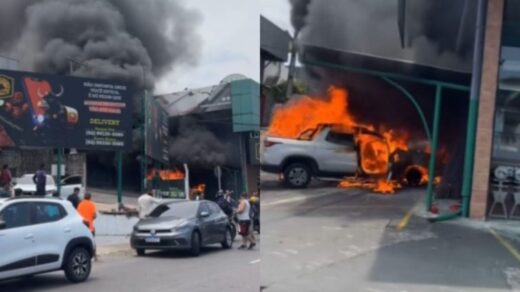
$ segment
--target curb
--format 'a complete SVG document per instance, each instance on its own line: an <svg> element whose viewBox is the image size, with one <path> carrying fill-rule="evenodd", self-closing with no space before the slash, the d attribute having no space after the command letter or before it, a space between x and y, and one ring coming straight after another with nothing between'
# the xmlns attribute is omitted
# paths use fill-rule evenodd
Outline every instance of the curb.
<svg viewBox="0 0 520 292"><path fill-rule="evenodd" d="M132 249L129 244L117 244L115 245L110 245L98 246L96 251L97 255L103 256L110 255L127 253L132 252Z"/></svg>

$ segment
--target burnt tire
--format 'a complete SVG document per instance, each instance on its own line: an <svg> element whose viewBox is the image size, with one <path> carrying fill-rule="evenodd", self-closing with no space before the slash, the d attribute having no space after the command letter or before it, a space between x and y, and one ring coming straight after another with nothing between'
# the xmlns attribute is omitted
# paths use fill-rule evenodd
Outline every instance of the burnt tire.
<svg viewBox="0 0 520 292"><path fill-rule="evenodd" d="M191 240L190 254L195 257L197 257L200 255L201 247L201 237L199 232L196 231L192 233Z"/></svg>
<svg viewBox="0 0 520 292"><path fill-rule="evenodd" d="M64 267L65 276L70 282L75 283L83 282L89 277L91 270L92 266L91 255L86 249L79 247L72 250L67 257Z"/></svg>
<svg viewBox="0 0 520 292"><path fill-rule="evenodd" d="M146 250L144 249L136 249L136 254L139 256L144 256L146 254Z"/></svg>
<svg viewBox="0 0 520 292"><path fill-rule="evenodd" d="M221 243L223 249L228 249L232 248L234 238L232 232L230 228L226 228L226 233L225 231L224 239Z"/></svg>
<svg viewBox="0 0 520 292"><path fill-rule="evenodd" d="M299 189L306 188L309 184L311 180L312 176L311 170L309 166L303 163L290 163L284 170L284 183L287 187Z"/></svg>

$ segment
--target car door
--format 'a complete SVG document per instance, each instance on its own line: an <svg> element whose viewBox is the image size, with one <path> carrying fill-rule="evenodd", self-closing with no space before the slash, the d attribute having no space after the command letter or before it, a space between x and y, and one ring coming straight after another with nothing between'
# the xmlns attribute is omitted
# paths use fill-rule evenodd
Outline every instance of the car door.
<svg viewBox="0 0 520 292"><path fill-rule="evenodd" d="M354 173L357 169L357 152L355 148L354 135L345 133L335 132L329 129L325 129L319 136L319 143L317 144L316 153L321 171L336 173Z"/></svg>
<svg viewBox="0 0 520 292"><path fill-rule="evenodd" d="M36 261L36 257L37 253L35 241L35 232L36 226L31 223L31 214L30 210L32 205L28 202L19 202L13 203L5 207L0 213L0 221L5 222L5 228L0 229L0 279L14 277L33 273Z"/></svg>
<svg viewBox="0 0 520 292"><path fill-rule="evenodd" d="M199 207L198 215L199 221L199 227L201 232L203 243L204 244L208 244L214 242L214 233L212 233L212 219L211 212L206 202L200 202ZM207 217L202 215L207 214Z"/></svg>
<svg viewBox="0 0 520 292"><path fill-rule="evenodd" d="M225 215L221 209L216 203L210 201L208 202L207 203L209 208L211 212L212 222L211 228L214 235L214 239L216 243L223 241L228 224L229 221L227 216Z"/></svg>
<svg viewBox="0 0 520 292"><path fill-rule="evenodd" d="M58 268L60 267L61 257L66 245L70 239L72 231L72 228L65 219L66 215L67 215L65 210L60 204L51 202L34 202L31 210L33 218L33 223L38 227L34 234L35 236L35 242L37 245L37 251L35 269L37 271L46 271Z"/></svg>

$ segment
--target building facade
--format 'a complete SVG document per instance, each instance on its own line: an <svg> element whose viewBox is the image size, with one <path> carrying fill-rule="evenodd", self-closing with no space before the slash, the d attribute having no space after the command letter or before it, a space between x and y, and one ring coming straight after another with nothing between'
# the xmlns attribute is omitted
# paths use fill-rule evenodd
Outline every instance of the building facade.
<svg viewBox="0 0 520 292"><path fill-rule="evenodd" d="M520 2L512 0L486 0L483 52L481 61L482 67L480 79L480 87L474 159L470 217L477 219L482 219L498 216L511 219L513 205L520 202L518 185L520 185L520 11Z"/></svg>

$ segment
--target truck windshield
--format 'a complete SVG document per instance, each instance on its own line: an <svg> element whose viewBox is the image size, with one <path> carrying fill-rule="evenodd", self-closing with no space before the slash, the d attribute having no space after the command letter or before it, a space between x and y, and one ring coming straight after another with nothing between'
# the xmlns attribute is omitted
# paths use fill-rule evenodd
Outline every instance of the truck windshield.
<svg viewBox="0 0 520 292"><path fill-rule="evenodd" d="M315 132L316 134L317 129L307 129L300 133L299 137L298 135L298 140L309 141L313 139Z"/></svg>

